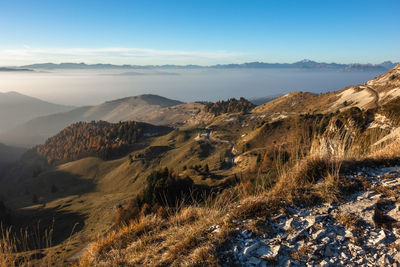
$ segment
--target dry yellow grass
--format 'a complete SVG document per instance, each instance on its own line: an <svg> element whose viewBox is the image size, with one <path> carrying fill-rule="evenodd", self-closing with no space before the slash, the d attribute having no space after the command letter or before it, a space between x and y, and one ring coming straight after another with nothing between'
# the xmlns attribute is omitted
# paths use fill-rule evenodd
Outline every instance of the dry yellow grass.
<svg viewBox="0 0 400 267"><path fill-rule="evenodd" d="M306 245L302 245L302 246L297 249L298 250L294 250L290 253L290 257L295 260L306 260L309 258L312 251L312 248Z"/></svg>
<svg viewBox="0 0 400 267"><path fill-rule="evenodd" d="M22 267L39 266L39 267L46 266L54 266L54 264L59 264L66 258L60 253L56 255L53 250L49 249L52 245L51 241L52 239L52 229L44 231L43 235L35 232L32 238L32 232L22 231L18 234L14 233L11 228L5 229L1 228L0 245L0 267L7 267L18 266ZM48 249L45 253L44 249Z"/></svg>
<svg viewBox="0 0 400 267"><path fill-rule="evenodd" d="M368 156L368 158L370 158L381 161L389 159L399 159L400 157L400 141L394 141L383 147L371 152Z"/></svg>
<svg viewBox="0 0 400 267"><path fill-rule="evenodd" d="M224 208L220 208L195 205L182 208L166 220L155 215L149 215L111 232L104 237L97 239L79 262L79 266L109 266L117 264L121 264L125 266L136 266L140 265L151 266L191 266L195 265L218 266L218 261L215 250L217 240L225 240L229 227L224 227L223 215L228 211ZM219 226L218 230L214 231L215 224Z"/></svg>
<svg viewBox="0 0 400 267"><path fill-rule="evenodd" d="M304 158L289 170L282 170L277 183L270 191L264 191L250 190L250 192L241 185L224 191L215 198L209 198L205 203L186 207L179 207L174 214L166 216L148 215L110 232L92 243L79 262L79 266L113 266L117 265L132 266L216 266L220 265L218 254L218 247L228 240L236 227L232 224L233 219L260 218L245 226L255 232L268 232L268 227L264 219L273 214L285 212L285 206L302 202L310 205L322 201L332 201L337 200L341 193L341 187L339 174L340 162L321 157L311 156ZM303 248L292 255L299 257L306 257L307 249ZM3 266L13 266L12 259L2 257ZM3 254L10 255L7 247L3 246ZM214 227L219 226L218 231Z"/></svg>
<svg viewBox="0 0 400 267"><path fill-rule="evenodd" d="M309 156L301 161L292 168L284 173L279 179L276 185L270 192L272 198L281 200L288 204L295 204L299 203L310 204L314 204L318 201L333 201L337 199L338 191L340 163L336 161L332 162L328 158L313 156Z"/></svg>
<svg viewBox="0 0 400 267"><path fill-rule="evenodd" d="M360 218L353 214L347 213L338 213L335 217L337 221L345 227L349 229L356 230L359 228L360 220Z"/></svg>
<svg viewBox="0 0 400 267"><path fill-rule="evenodd" d="M98 239L85 254L80 261L80 266L108 266L112 264L121 264L125 266L135 266L139 265L152 266L219 266L218 247L229 239L236 226L232 223L234 219L239 220L247 218L259 218L242 227L250 229L254 232L268 232L268 225L265 219L274 214L286 212L285 207L289 205L301 203L310 205L325 201L335 201L340 197L342 185L339 178L340 162L336 159L332 161L326 157L316 156L309 156L296 163L294 167L281 171L276 185L269 191L250 190L251 185L247 183L226 190L214 199L210 198L204 204L178 208L175 214L170 214L168 218L163 218L152 215L143 217L138 221L133 222ZM308 250L305 248L295 252L298 257L305 257ZM214 227L219 226L218 231Z"/></svg>

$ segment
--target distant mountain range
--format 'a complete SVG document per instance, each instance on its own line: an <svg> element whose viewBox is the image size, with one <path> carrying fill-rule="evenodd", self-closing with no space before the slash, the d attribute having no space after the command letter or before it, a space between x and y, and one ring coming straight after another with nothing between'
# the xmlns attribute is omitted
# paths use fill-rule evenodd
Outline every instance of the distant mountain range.
<svg viewBox="0 0 400 267"><path fill-rule="evenodd" d="M379 64L349 64L327 63L314 61L305 59L301 61L293 63L275 63L255 62L251 62L239 64L221 64L208 66L190 65L148 65L144 66L138 65L124 65L102 64L69 63L62 63L58 64L52 63L45 63L28 65L17 67L21 69L189 69L212 68L227 69L225 68L234 69L255 69L278 68L320 69L329 70L354 71L365 71L380 70L384 71L392 68L397 64L390 61L386 61Z"/></svg>
<svg viewBox="0 0 400 267"><path fill-rule="evenodd" d="M55 104L51 103L32 97L28 96L15 92L8 92L6 93L0 93L0 132L8 130L14 127L19 124L26 122L34 118L39 116L43 116L55 113L68 111L74 108L74 107Z"/></svg>

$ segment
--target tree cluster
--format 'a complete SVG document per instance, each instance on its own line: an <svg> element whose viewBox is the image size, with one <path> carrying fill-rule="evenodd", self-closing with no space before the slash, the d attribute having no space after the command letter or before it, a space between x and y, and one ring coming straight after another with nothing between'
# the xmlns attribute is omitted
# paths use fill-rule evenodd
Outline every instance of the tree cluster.
<svg viewBox="0 0 400 267"><path fill-rule="evenodd" d="M205 106L205 111L206 111L213 114L217 116L226 113L244 113L248 112L254 108L255 106L254 104L242 97L239 100L232 98L226 101L219 101L215 103L207 103Z"/></svg>
<svg viewBox="0 0 400 267"><path fill-rule="evenodd" d="M156 171L149 175L146 180L146 185L143 191L139 192L136 197L129 202L125 207L119 207L116 216L116 224L126 223L132 220L140 218L140 216L150 213L162 213L161 211L169 207L173 208L183 201L190 201L193 193L193 181L188 177L181 178L178 173L172 170L170 171L167 167L163 167L158 171Z"/></svg>
<svg viewBox="0 0 400 267"><path fill-rule="evenodd" d="M76 123L68 127L55 136L48 139L45 144L37 146L35 149L37 154L46 159L49 164L59 164L79 159L90 156L96 156L104 159L108 159L119 156L128 152L131 147L139 138L143 136L144 128L149 126L146 124L132 121L116 123L115 124L102 121L97 122L82 122Z"/></svg>

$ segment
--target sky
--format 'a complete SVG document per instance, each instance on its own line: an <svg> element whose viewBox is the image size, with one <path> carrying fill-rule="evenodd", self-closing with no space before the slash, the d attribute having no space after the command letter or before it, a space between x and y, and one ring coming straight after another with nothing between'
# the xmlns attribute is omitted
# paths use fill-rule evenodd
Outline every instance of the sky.
<svg viewBox="0 0 400 267"><path fill-rule="evenodd" d="M295 62L306 58L317 61L345 63L378 63L388 60L396 62L400 61L400 0L373 1L369 0L282 1L264 0L130 0L48 0L0 0L0 66L11 66L48 62L74 62L146 65L177 64L181 65L190 64L207 65L248 62L252 61L275 62Z"/></svg>

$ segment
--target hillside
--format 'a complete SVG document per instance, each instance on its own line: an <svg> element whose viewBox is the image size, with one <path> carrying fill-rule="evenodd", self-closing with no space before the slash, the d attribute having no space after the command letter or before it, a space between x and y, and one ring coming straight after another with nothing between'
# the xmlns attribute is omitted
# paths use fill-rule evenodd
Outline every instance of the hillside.
<svg viewBox="0 0 400 267"><path fill-rule="evenodd" d="M125 155L135 147L141 139L150 136L160 136L172 130L168 127L154 126L149 124L130 121L113 124L102 121L88 123L82 122L71 125L56 135L50 138L42 145L37 146L34 150L39 157L43 158L50 164L58 164L77 160L83 158L92 156L104 159L109 159Z"/></svg>
<svg viewBox="0 0 400 267"><path fill-rule="evenodd" d="M226 184L226 177L204 171L204 166L208 163L211 170L219 170L220 164L213 164L220 160L220 154L230 147L225 144L217 141L208 142L195 139L200 130L195 129L187 130L175 130L170 133L168 128L148 125L144 123L136 123L133 128L134 133L143 128L142 135L128 150L113 147L117 153L110 159L104 160L102 150L98 150L96 138L110 133L109 137L105 136L104 142L116 140L117 135L121 135L119 140L125 140L124 125L130 134L129 122L110 125L109 123L101 122L96 124L90 123L77 123L63 130L60 134L49 139L47 143L36 147L37 151L30 151L23 156L22 160L13 166L1 180L0 194L6 199L6 205L16 212L14 218L30 218L34 216L41 219L41 224L45 227L50 226L54 215L56 220L54 235L57 244L69 238L62 233L70 233L74 224L79 221L80 225L76 230L68 255L71 256L81 250L87 241L94 239L97 233L107 231L113 223L116 206L124 204L144 188L147 178L162 165L175 166L170 169L180 176L189 176L195 186L201 188L201 192L208 190L209 186L217 186ZM69 155L74 156L63 160L68 163L56 162L58 165L50 165L37 158L37 152L54 159L59 159L63 155ZM160 130L161 136L156 136L153 130ZM113 143L120 145L124 148L125 142ZM57 252L66 253L61 251L62 247L56 247ZM113 132L111 128L115 129L115 136L111 136ZM79 159L82 156L92 156ZM44 209L41 203L45 203ZM61 143L56 141L61 139Z"/></svg>
<svg viewBox="0 0 400 267"><path fill-rule="evenodd" d="M218 101L215 103L206 103L205 106L205 111L213 114L217 116L226 113L246 113L252 110L255 106L255 105L244 98L243 97L238 100L234 99L235 98L224 101Z"/></svg>
<svg viewBox="0 0 400 267"><path fill-rule="evenodd" d="M17 161L26 150L27 149L22 148L7 146L3 144L0 143L0 177L2 174L4 166L5 167Z"/></svg>
<svg viewBox="0 0 400 267"><path fill-rule="evenodd" d="M303 92L299 92L291 93L259 106L253 111L256 113L269 113L273 112L284 113L327 113L347 109L353 107L357 107L363 109L375 108L383 105L400 96L400 63L388 72L381 75L361 85L351 86L339 91L322 94L315 94Z"/></svg>
<svg viewBox="0 0 400 267"><path fill-rule="evenodd" d="M325 114L309 114L303 99L311 99L315 106L323 109L323 103L317 103L313 96L297 94L299 104L285 116L264 113L242 114L223 114L215 118L207 127L210 131L199 135L197 140L220 141L232 146L230 150L234 158L234 166L220 175L234 175L240 182L215 198L214 202L203 205L186 206L177 213L164 217L158 213L143 214L140 220L134 221L129 225L98 239L81 259L79 264L108 264L116 260L127 265L163 265L252 266L274 264L284 265L291 264L303 265L310 261L316 264L364 264L378 261L392 263L400 260L396 257L399 250L387 248L395 246L396 235L389 230L397 226L400 219L397 212L398 168L383 168L382 164L389 165L398 163L398 143L395 139L376 148L375 142L387 136L398 127L400 113L394 113L399 101L378 102L378 106L366 105L361 109L355 104L338 111L323 110ZM146 240L146 247L141 246L140 240ZM343 93L347 88L331 95Z"/></svg>
<svg viewBox="0 0 400 267"><path fill-rule="evenodd" d="M224 143L232 148L226 157L233 156L234 166L221 172L221 176L232 175L239 181L205 204L182 206L178 212L166 215L160 212L142 209L142 213L135 213L136 204L130 202L117 213L125 216L128 210L140 218L101 237L88 248L79 261L81 266L94 265L106 265L116 261L123 265L253 266L286 265L302 266L307 264L324 265L392 265L400 261L397 243L400 218L398 211L399 161L399 147L398 138L389 138L399 125L399 100L394 97L380 101L372 101L363 94L373 95L365 84L322 96L298 93L289 95L293 104L284 116L276 116L272 107L266 113L256 112L251 114L231 113L218 115L196 139ZM344 94L349 103L336 111L328 99L340 99ZM392 76L383 75L366 84L371 87ZM395 80L380 92L397 89ZM314 104L313 108L322 113L311 113L306 102ZM274 104L285 108L285 97ZM386 138L385 142L377 143Z"/></svg>
<svg viewBox="0 0 400 267"><path fill-rule="evenodd" d="M22 148L6 146L6 145L0 143L0 162L9 163L18 160L19 158L26 149Z"/></svg>
<svg viewBox="0 0 400 267"><path fill-rule="evenodd" d="M101 120L111 122L115 122L131 120L145 122L160 125L172 124L178 121L185 121L198 112L198 108L192 106L187 108L184 107L180 108L181 102L154 95L142 95L140 96L130 97L107 102L100 105L76 108L70 111L36 118L17 126L10 130L0 134L0 140L7 144L30 147L42 143L48 138L57 133L66 127L73 123L83 121L89 122L95 120Z"/></svg>
<svg viewBox="0 0 400 267"><path fill-rule="evenodd" d="M9 130L19 124L24 123L36 117L43 116L55 113L64 112L73 109L73 107L65 106L51 103L43 101L39 99L17 93L18 92L10 92L6 93L0 93L0 132L5 132L3 131Z"/></svg>

